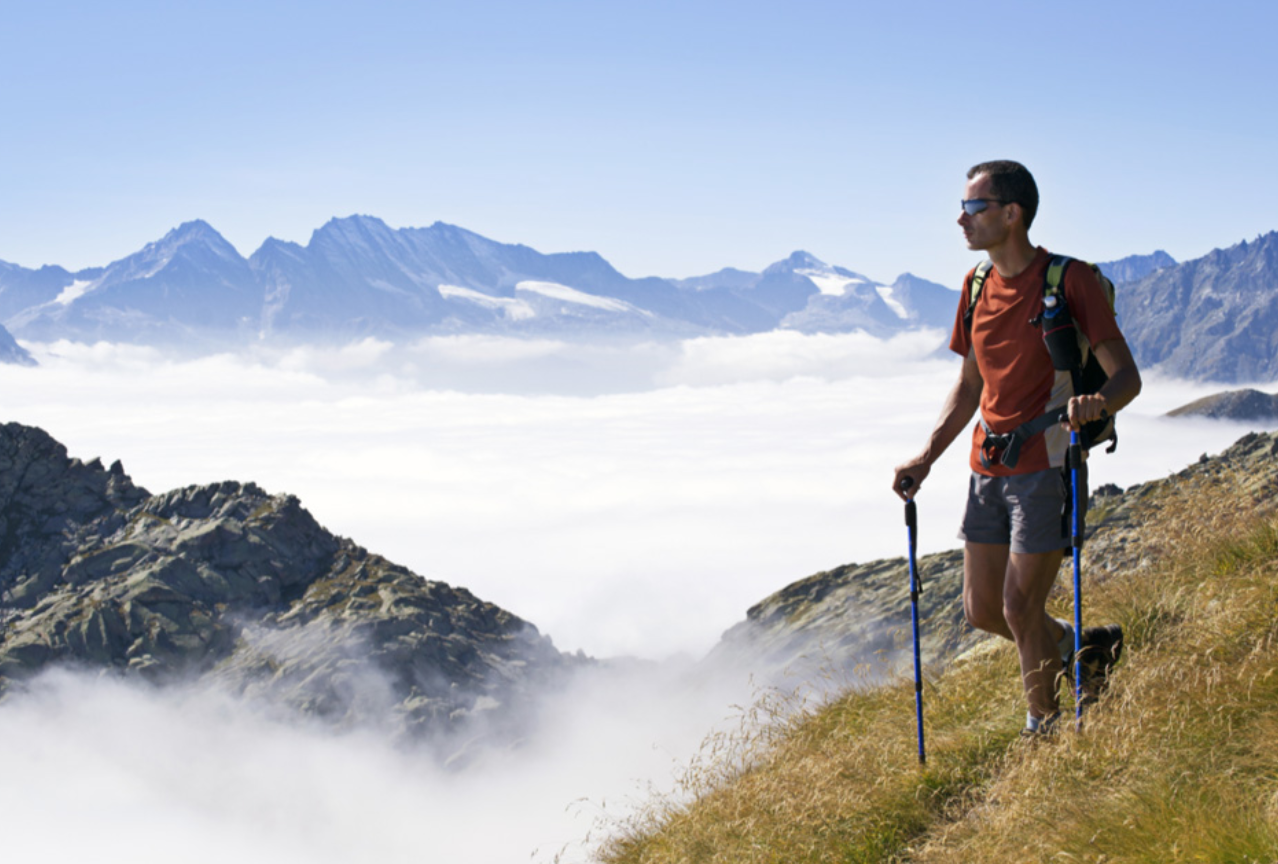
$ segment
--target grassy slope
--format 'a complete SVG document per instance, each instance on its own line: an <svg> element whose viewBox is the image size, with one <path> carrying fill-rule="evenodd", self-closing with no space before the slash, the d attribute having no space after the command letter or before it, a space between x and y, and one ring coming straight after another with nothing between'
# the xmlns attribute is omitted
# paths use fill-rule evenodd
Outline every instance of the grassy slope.
<svg viewBox="0 0 1278 864"><path fill-rule="evenodd" d="M912 681L847 695L815 712L789 714L779 705L772 718L737 740L711 742L703 758L689 769L680 798L654 801L645 812L614 829L597 857L612 864L647 862L1085 862L1278 862L1278 524L1271 481L1257 494L1254 475L1223 469L1193 473L1143 496L1136 521L1140 529L1123 538L1124 560L1141 563L1084 583L1086 621L1120 621L1128 635L1125 659L1114 673L1112 687L1079 734L1069 730L1053 741L1028 746L1017 734L1025 716L1014 654L1008 643L988 641L925 686L929 764L920 769L915 752ZM1052 601L1058 614L1069 615L1073 597L1060 590Z"/></svg>

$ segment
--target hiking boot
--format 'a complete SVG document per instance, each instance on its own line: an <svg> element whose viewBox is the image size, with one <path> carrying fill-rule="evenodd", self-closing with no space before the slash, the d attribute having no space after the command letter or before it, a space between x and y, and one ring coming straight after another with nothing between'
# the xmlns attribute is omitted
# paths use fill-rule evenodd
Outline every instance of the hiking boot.
<svg viewBox="0 0 1278 864"><path fill-rule="evenodd" d="M1120 624L1111 624L1102 626L1085 628L1081 639L1082 647L1079 657L1081 668L1082 707L1086 708L1097 702L1108 686L1109 674L1122 655L1123 635ZM1072 681L1072 664L1069 673Z"/></svg>
<svg viewBox="0 0 1278 864"><path fill-rule="evenodd" d="M1021 739L1029 744L1054 738L1058 730L1058 725L1062 714L1058 711L1041 720L1037 729L1026 727L1021 730L1020 735Z"/></svg>

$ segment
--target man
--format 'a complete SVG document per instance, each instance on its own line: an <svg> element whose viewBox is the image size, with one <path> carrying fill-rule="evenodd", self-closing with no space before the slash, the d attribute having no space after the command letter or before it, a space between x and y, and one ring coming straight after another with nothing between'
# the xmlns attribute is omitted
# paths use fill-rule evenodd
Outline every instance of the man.
<svg viewBox="0 0 1278 864"><path fill-rule="evenodd" d="M975 268L967 274L950 347L964 358L961 372L921 453L896 469L893 489L903 498L918 494L933 464L980 410L981 420L973 429L969 498L959 537L965 541L963 608L970 625L1016 642L1028 705L1026 735L1048 734L1059 716L1057 682L1065 664L1073 658L1073 627L1046 614L1045 603L1071 539L1068 514L1069 482L1063 468L1070 430L1126 407L1141 391L1140 375L1097 277L1079 261L1067 267L1063 281L1067 308L1110 379L1096 394L1072 395L1068 374L1054 370L1039 324L1049 252L1030 243L1028 232L1038 208L1038 190L1030 173L1017 162L997 161L977 165L969 171L959 223L970 249L983 251L992 264L968 323L965 319ZM1068 399L1068 425L1054 425L1024 441L1014 468L982 456L986 435L1003 436ZM1093 649L1116 657L1122 640L1117 625L1085 631ZM1081 497L1086 507L1085 472L1080 470Z"/></svg>

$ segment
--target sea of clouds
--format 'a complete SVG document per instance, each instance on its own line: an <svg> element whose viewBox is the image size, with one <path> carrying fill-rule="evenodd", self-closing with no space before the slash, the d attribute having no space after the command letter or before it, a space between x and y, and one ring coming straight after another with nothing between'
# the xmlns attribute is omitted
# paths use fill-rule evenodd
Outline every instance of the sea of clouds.
<svg viewBox="0 0 1278 864"><path fill-rule="evenodd" d="M297 495L323 525L429 578L460 585L534 623L564 650L684 664L703 655L749 606L792 581L841 564L902 555L906 544L901 507L889 488L893 466L918 452L958 371L956 360L936 351L942 334L922 332L882 341L859 335L779 334L615 346L451 336L399 347L380 342L176 359L142 347L63 344L29 346L42 366L0 371L2 419L43 427L79 458L120 459L135 482L153 491L236 478ZM5 847L60 860L419 861L498 862L550 859L583 836L597 816L643 799L645 783L664 789L707 732L752 697L747 681L725 682L722 690L682 686L677 673L655 668L623 678L587 680L550 708L543 732L516 753L496 755L458 776L371 738L283 726L208 693L173 691L162 698L127 685L64 673L46 677L33 694L0 707L0 810L12 827ZM1121 416L1121 447L1092 461L1093 482L1126 485L1166 475L1237 440L1248 426L1162 417L1163 412L1220 388L1147 377L1145 394ZM965 440L939 462L919 495L921 552L952 548L967 475Z"/></svg>

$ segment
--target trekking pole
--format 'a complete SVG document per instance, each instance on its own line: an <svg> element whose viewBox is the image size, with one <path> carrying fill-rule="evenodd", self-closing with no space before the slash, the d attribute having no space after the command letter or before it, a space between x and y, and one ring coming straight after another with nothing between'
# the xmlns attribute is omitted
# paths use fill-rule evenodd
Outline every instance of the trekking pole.
<svg viewBox="0 0 1278 864"><path fill-rule="evenodd" d="M917 726L918 756L920 765L925 765L926 761L924 734L919 631L919 620L918 599L921 592L921 581L918 575L916 560L917 538L917 510L913 498L908 498L905 505L905 519L908 531L908 555L912 617L914 680ZM913 479L907 476L901 480L900 486L903 492L907 490L913 485Z"/></svg>
<svg viewBox="0 0 1278 864"><path fill-rule="evenodd" d="M1082 729L1082 663L1081 659L1082 643L1081 594L1081 554L1083 543L1083 520L1082 505L1079 493L1079 473L1082 462L1082 451L1078 431L1071 430L1068 460L1071 478L1071 499L1073 515L1072 524L1072 546L1074 578L1074 672L1076 715L1076 728Z"/></svg>

